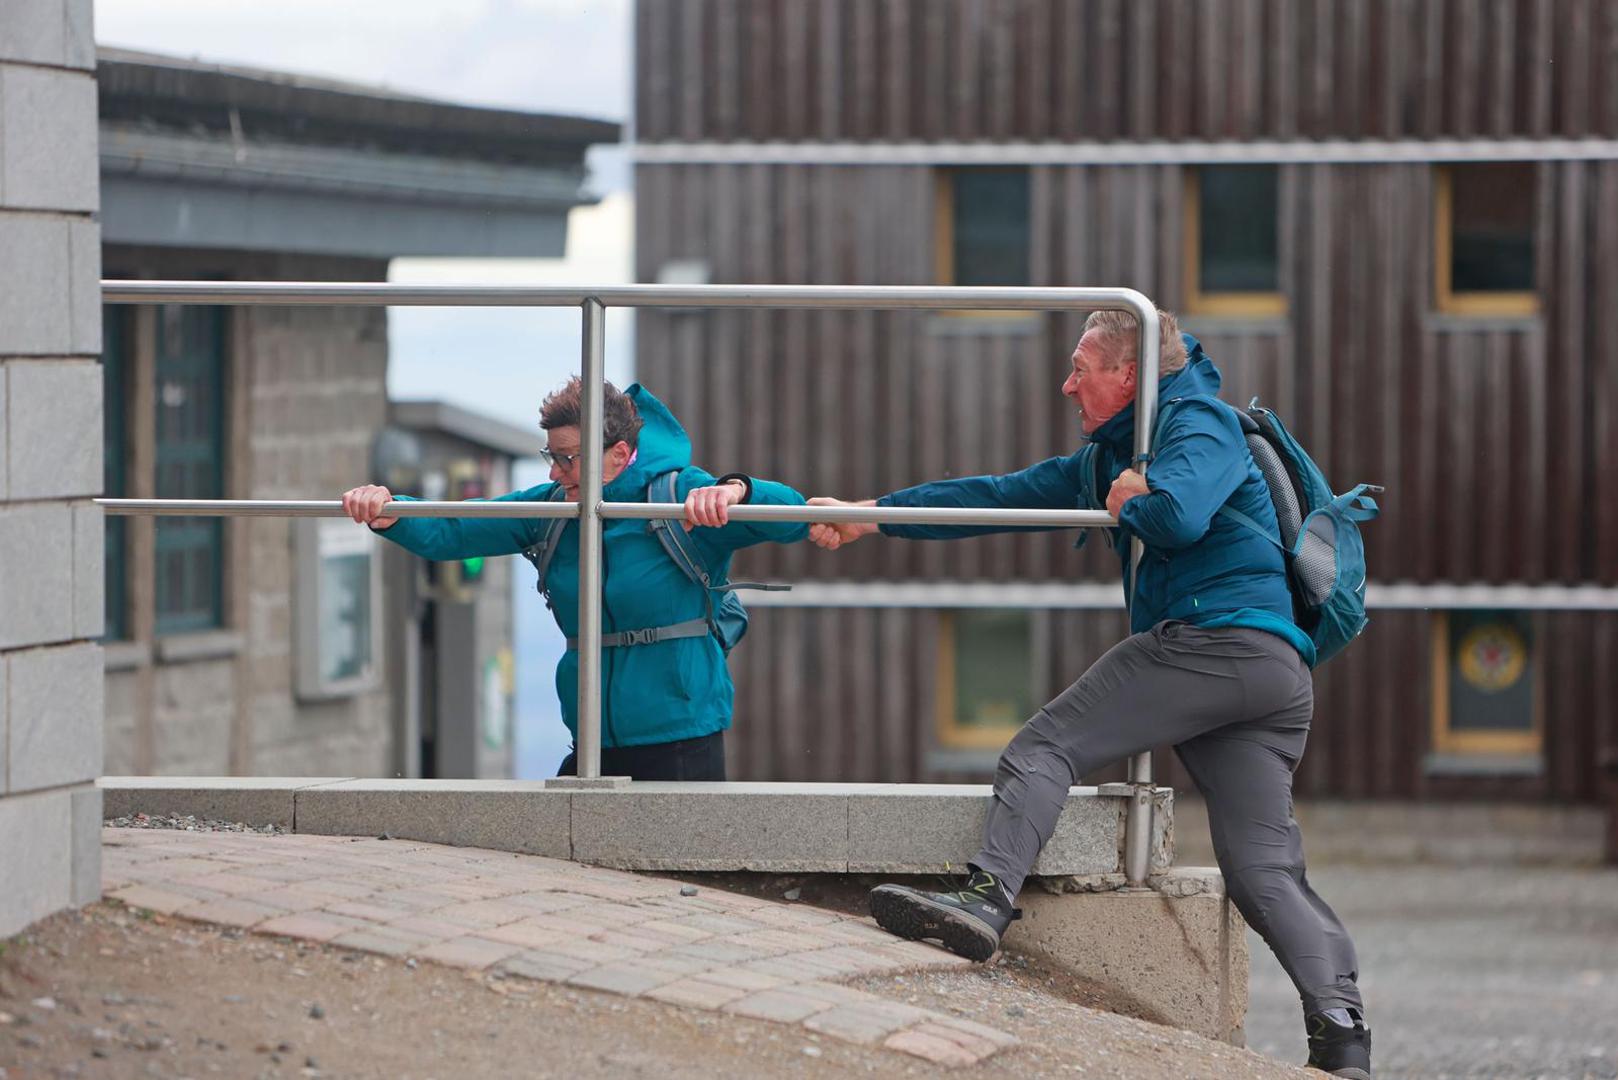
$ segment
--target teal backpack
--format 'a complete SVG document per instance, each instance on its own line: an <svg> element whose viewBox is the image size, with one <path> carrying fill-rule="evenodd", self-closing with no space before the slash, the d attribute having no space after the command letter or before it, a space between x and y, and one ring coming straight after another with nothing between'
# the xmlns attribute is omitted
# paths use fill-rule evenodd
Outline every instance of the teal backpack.
<svg viewBox="0 0 1618 1080"><path fill-rule="evenodd" d="M712 634L727 656L747 633L749 614L734 590L744 588L783 592L791 586L754 583L715 583L678 519L652 519L647 525L677 567L696 585L702 586L706 609L704 617L670 625L603 634L602 647L621 647ZM540 541L522 552L539 573L536 587L545 599L547 608L553 607L546 585L547 570L569 518L549 518ZM655 476L646 487L647 502L677 503L678 469ZM565 493L558 484L551 499L559 502ZM577 638L567 638L568 649L577 648Z"/></svg>
<svg viewBox="0 0 1618 1080"><path fill-rule="evenodd" d="M1369 493L1383 491L1381 487L1362 483L1341 494L1334 494L1321 470L1273 412L1260 406L1255 396L1246 410L1236 409L1248 447L1268 487L1280 531L1280 536L1226 504L1217 513L1264 537L1282 551L1294 604L1294 620L1316 645L1316 667L1346 648L1368 625L1365 603L1367 568L1359 525L1377 518L1380 509ZM1172 408L1187 397L1166 402L1159 413L1156 437Z"/></svg>

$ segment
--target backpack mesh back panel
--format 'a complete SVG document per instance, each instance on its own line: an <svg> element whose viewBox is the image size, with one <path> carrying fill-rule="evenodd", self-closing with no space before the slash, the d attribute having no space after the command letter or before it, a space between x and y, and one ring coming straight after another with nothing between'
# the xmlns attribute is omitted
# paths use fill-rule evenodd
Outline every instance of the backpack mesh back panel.
<svg viewBox="0 0 1618 1080"><path fill-rule="evenodd" d="M1300 504L1290 478L1276 451L1262 435L1249 434L1246 439L1256 463L1270 491L1275 506L1283 547L1292 550L1302 523Z"/></svg>

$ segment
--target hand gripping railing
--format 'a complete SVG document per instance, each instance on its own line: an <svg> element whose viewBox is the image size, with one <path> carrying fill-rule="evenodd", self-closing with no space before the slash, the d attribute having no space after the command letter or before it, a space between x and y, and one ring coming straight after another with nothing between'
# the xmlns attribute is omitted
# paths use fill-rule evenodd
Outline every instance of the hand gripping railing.
<svg viewBox="0 0 1618 1080"><path fill-rule="evenodd" d="M582 308L582 401L580 501L540 503L393 502L383 509L385 516L480 517L578 517L580 526L580 578L577 763L579 778L600 777L600 725L602 522L608 518L681 518L684 508L676 504L602 503L602 450L605 312L607 307L1007 310L1126 310L1135 314L1139 324L1136 459L1146 462L1157 405L1160 326L1155 306L1139 291L1119 288L1023 288L784 286L753 285L556 287L277 282L197 282L112 280L102 282L104 302L129 304L439 306L530 306ZM1106 512L956 508L737 506L729 511L735 520L1106 527L1118 524ZM109 514L343 516L339 502L98 499ZM1146 751L1131 759L1128 778L1134 788L1126 817L1125 870L1130 885L1144 884L1149 871L1151 843L1151 755ZM1132 560L1137 570L1143 549L1138 537L1132 544Z"/></svg>

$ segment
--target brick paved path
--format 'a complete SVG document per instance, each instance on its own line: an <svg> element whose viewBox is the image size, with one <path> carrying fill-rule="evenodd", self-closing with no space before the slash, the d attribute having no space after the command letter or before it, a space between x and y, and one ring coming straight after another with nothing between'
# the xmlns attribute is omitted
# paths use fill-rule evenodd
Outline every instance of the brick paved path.
<svg viewBox="0 0 1618 1080"><path fill-rule="evenodd" d="M897 940L863 919L704 888L696 896L682 896L680 883L534 856L405 841L321 836L110 828L104 830L103 892L133 907L273 935L533 979L791 1024L847 1041L886 1047L944 1065L971 1065L1016 1041L1005 1032L840 985L838 979L905 970L965 966L967 962L928 945Z"/></svg>

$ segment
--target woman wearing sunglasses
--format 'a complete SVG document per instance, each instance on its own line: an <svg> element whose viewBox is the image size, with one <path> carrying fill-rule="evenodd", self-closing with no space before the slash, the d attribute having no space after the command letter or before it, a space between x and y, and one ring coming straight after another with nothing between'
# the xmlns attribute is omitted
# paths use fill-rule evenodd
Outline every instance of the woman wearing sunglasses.
<svg viewBox="0 0 1618 1080"><path fill-rule="evenodd" d="M724 657L745 626L745 616L726 590L731 556L737 549L766 541L789 543L808 536L803 523L729 521L729 507L739 503L801 505L805 498L786 485L735 474L718 477L691 463L691 441L669 410L639 384L621 392L607 383L603 406L603 500L610 502L679 501L685 505L685 521L604 520L601 773L643 780L725 780L723 733L731 725L734 691ZM379 485L365 485L344 493L345 513L414 553L434 561L524 553L540 572L538 587L569 644L555 674L565 725L577 735L579 553L577 520L534 518L388 518L379 512L395 496ZM576 377L542 402L541 426L548 434L549 483L498 497L497 501L579 500L582 388ZM574 775L577 755L569 753L557 775Z"/></svg>

